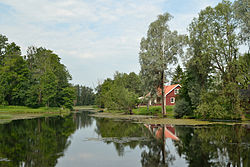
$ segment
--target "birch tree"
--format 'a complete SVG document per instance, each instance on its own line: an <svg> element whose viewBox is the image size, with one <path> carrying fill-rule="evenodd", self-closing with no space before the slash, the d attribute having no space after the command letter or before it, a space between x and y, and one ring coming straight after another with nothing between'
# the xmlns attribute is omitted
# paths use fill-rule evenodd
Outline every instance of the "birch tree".
<svg viewBox="0 0 250 167"><path fill-rule="evenodd" d="M140 45L139 60L141 67L141 74L147 91L151 92L151 95L155 95L159 87L161 90L162 108L162 112L163 116L167 115L164 102L164 85L166 81L166 77L169 73L170 65L176 63L177 59L177 55L182 55L183 51L182 48L184 36L178 35L177 31L172 31L169 29L168 22L172 17L169 13L164 13L163 15L159 15L157 20L151 23L147 32L147 36L142 38Z"/></svg>

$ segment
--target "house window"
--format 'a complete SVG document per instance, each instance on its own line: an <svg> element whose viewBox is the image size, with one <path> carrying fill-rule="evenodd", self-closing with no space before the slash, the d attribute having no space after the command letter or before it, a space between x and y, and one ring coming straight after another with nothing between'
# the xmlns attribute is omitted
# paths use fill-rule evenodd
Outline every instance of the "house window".
<svg viewBox="0 0 250 167"><path fill-rule="evenodd" d="M175 103L175 98L173 97L171 97L170 100L171 103Z"/></svg>
<svg viewBox="0 0 250 167"><path fill-rule="evenodd" d="M174 94L179 94L179 89L175 89L174 92Z"/></svg>

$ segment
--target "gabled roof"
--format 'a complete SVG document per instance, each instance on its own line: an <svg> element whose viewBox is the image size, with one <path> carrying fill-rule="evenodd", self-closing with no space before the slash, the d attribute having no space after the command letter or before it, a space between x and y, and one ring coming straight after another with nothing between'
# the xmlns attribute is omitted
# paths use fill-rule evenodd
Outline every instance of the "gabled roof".
<svg viewBox="0 0 250 167"><path fill-rule="evenodd" d="M177 84L173 85L164 86L164 91L165 95L167 95L173 90L177 87L180 86L181 88L181 85ZM158 94L161 95L161 90L159 87L158 92Z"/></svg>

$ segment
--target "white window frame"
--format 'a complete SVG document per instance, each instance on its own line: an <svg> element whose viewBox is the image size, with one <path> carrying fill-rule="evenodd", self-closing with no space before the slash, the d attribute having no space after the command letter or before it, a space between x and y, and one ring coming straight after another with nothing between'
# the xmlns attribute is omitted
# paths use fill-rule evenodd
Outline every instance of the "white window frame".
<svg viewBox="0 0 250 167"><path fill-rule="evenodd" d="M175 98L173 97L170 98L170 103L175 103Z"/></svg>
<svg viewBox="0 0 250 167"><path fill-rule="evenodd" d="M179 94L179 89L175 89L174 92L174 94Z"/></svg>

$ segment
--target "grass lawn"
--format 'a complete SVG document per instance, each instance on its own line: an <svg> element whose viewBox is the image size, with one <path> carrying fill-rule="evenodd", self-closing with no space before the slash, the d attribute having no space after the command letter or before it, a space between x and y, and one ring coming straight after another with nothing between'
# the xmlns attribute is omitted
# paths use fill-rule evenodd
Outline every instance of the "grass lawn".
<svg viewBox="0 0 250 167"><path fill-rule="evenodd" d="M6 106L0 105L0 113L4 113L2 112L9 113L49 113L54 112L52 113L59 112L67 112L70 110L66 109L62 109L58 107L43 107L35 108L31 108L24 106Z"/></svg>
<svg viewBox="0 0 250 167"><path fill-rule="evenodd" d="M133 109L133 114L138 115L149 115L162 116L161 110L161 106L150 106L148 111L146 106L143 106L136 109ZM169 118L173 118L174 116L174 112L173 110L174 106L166 106L166 116Z"/></svg>
<svg viewBox="0 0 250 167"><path fill-rule="evenodd" d="M13 120L22 119L27 119L41 117L64 115L68 115L70 112L70 110L68 109L62 109L58 107L49 107L31 108L23 106L4 106L0 105L0 124L5 123L7 123Z"/></svg>

